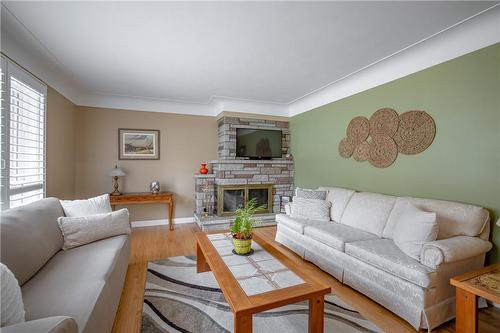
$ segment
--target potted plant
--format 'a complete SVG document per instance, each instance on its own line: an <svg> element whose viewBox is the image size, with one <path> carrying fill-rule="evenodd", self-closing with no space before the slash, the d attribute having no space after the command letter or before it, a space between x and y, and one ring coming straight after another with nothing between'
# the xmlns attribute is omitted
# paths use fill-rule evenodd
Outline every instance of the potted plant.
<svg viewBox="0 0 500 333"><path fill-rule="evenodd" d="M254 219L253 216L256 212L266 207L256 205L256 200L252 199L246 203L243 207L236 210L236 216L233 224L230 229L233 238L234 252L239 255L244 255L249 254L252 250L251 246L252 240L252 235L253 227L259 222Z"/></svg>

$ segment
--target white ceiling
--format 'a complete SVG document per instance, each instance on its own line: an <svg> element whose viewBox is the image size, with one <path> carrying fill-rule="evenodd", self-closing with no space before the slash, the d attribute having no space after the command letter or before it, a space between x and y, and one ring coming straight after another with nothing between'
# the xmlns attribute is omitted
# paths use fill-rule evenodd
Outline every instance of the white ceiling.
<svg viewBox="0 0 500 333"><path fill-rule="evenodd" d="M295 101L314 91L448 28L494 5L495 2L284 2L20 2L2 1L2 32L21 43L30 38L38 45L30 45L44 55L44 61L80 93L103 96L113 95L194 103L208 103L215 97L287 104Z"/></svg>

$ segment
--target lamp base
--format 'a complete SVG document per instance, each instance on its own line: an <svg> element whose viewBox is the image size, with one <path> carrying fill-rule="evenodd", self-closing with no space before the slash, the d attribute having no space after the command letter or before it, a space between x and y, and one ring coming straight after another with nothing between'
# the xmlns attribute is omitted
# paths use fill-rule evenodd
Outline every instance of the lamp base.
<svg viewBox="0 0 500 333"><path fill-rule="evenodd" d="M118 192L113 192L109 194L112 196L119 196L123 194L119 192Z"/></svg>

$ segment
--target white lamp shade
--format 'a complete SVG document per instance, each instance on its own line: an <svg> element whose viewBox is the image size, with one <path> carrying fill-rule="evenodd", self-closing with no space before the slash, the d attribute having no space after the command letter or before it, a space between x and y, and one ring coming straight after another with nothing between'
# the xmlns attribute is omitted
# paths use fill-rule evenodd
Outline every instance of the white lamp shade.
<svg viewBox="0 0 500 333"><path fill-rule="evenodd" d="M109 176L114 177L116 176L117 177L125 176L126 174L120 169L116 167L115 168L111 170L108 174Z"/></svg>
<svg viewBox="0 0 500 333"><path fill-rule="evenodd" d="M496 223L499 227L500 225L500 218L499 218Z"/></svg>

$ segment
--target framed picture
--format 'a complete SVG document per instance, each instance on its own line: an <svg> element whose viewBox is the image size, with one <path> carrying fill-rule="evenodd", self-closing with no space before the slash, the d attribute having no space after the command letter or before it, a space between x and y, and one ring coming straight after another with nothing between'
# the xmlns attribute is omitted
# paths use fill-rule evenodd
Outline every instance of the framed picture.
<svg viewBox="0 0 500 333"><path fill-rule="evenodd" d="M118 155L119 160L160 160L160 130L142 129L125 129L121 128L118 129L119 139L119 157Z"/></svg>

